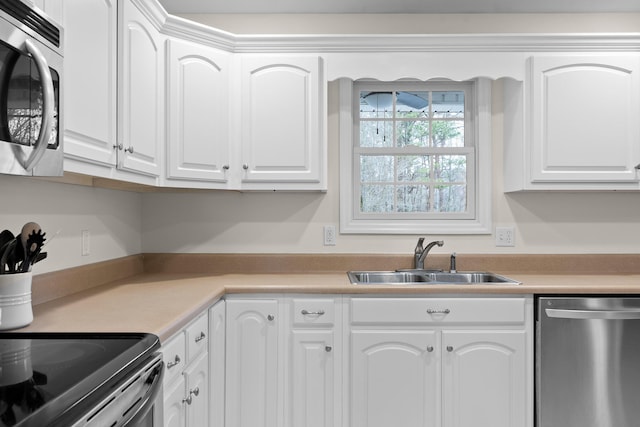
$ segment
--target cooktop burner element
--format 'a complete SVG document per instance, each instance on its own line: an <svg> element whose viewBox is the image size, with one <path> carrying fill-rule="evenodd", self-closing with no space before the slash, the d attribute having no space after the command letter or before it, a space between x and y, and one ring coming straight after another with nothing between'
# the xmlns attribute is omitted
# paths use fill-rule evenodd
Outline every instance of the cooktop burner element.
<svg viewBox="0 0 640 427"><path fill-rule="evenodd" d="M73 417L87 412L110 392L114 384L121 382L131 372L147 361L160 347L158 337L148 334L114 333L0 333L0 426L58 426L71 425Z"/></svg>

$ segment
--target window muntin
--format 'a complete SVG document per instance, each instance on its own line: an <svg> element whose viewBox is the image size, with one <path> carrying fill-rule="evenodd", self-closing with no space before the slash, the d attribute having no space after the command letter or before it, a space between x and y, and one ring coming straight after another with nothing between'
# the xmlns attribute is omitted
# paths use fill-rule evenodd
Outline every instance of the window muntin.
<svg viewBox="0 0 640 427"><path fill-rule="evenodd" d="M353 161L353 195L354 219L469 219L475 216L475 150L472 114L468 111L473 101L473 84L469 82L461 83L380 83L358 82L354 84L355 123Z"/></svg>

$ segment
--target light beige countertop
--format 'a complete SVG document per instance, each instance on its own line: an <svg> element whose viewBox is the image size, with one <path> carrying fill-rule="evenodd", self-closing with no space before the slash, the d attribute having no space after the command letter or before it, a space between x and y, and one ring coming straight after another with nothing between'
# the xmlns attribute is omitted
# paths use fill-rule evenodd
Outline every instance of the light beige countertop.
<svg viewBox="0 0 640 427"><path fill-rule="evenodd" d="M345 273L284 274L280 273L252 274L204 274L142 273L33 305L34 321L28 326L16 331L33 332L104 332L108 331L129 332L149 332L157 335L164 341L188 324L193 318L226 294L255 293L357 294L379 295L384 294L422 296L466 294L575 294L640 294L640 274L608 274L602 275L498 273L519 281L522 285L366 285L351 285Z"/></svg>

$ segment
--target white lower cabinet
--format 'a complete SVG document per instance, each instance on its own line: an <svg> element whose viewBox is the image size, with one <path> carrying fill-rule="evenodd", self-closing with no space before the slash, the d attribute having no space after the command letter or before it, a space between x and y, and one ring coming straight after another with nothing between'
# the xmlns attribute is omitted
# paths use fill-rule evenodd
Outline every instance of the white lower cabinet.
<svg viewBox="0 0 640 427"><path fill-rule="evenodd" d="M352 427L371 427L396 425L410 427L436 427L438 413L436 405L438 390L437 357L435 353L436 335L435 331L400 331L359 330L351 332L351 374L350 378Z"/></svg>
<svg viewBox="0 0 640 427"><path fill-rule="evenodd" d="M227 297L226 328L226 350L225 427L533 427L533 296L501 297L380 297L317 295L232 295Z"/></svg>
<svg viewBox="0 0 640 427"><path fill-rule="evenodd" d="M285 298L285 304L287 316L287 355L291 359L285 363L285 423L285 427L332 427L341 425L341 383L342 373L341 369L342 345L340 298L317 298L306 296Z"/></svg>
<svg viewBox="0 0 640 427"><path fill-rule="evenodd" d="M327 298L284 296L261 298L242 297L237 299L232 296L227 299L226 408L225 427L336 427L341 425L341 370L342 344L340 298Z"/></svg>
<svg viewBox="0 0 640 427"><path fill-rule="evenodd" d="M532 379L532 298L352 298L350 316L350 370L344 390L349 393L350 427L380 427L392 425L411 427L527 427L533 426Z"/></svg>
<svg viewBox="0 0 640 427"><path fill-rule="evenodd" d="M529 384L527 377L526 344L527 336L525 330L480 330L476 331L464 330L446 330L441 333L443 354L442 367L443 426L452 427L468 427L475 426L506 427L527 426L527 398L525 385Z"/></svg>
<svg viewBox="0 0 640 427"><path fill-rule="evenodd" d="M208 426L209 411L209 381L208 316L207 311L162 346L163 359L165 363L165 376L163 382L163 415L165 427L175 427L179 426L192 427Z"/></svg>
<svg viewBox="0 0 640 427"><path fill-rule="evenodd" d="M240 300L228 299L226 303L227 316L226 371L226 393L225 426L230 427L278 427L278 347L279 303L277 299Z"/></svg>

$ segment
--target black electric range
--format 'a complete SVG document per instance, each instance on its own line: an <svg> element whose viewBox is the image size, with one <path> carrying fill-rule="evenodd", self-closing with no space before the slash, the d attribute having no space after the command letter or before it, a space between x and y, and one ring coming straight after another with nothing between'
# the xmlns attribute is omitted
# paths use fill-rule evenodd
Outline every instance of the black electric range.
<svg viewBox="0 0 640 427"><path fill-rule="evenodd" d="M124 418L107 422L99 419L110 417L103 408L116 401L111 407L123 407L131 413L138 411L142 399L148 400L158 389L163 366L158 351L160 344L158 338L152 334L124 333L31 333L9 332L0 334L0 426L14 426L29 427L90 425L119 426L128 424ZM125 398L132 403L122 402L124 389L131 395Z"/></svg>

